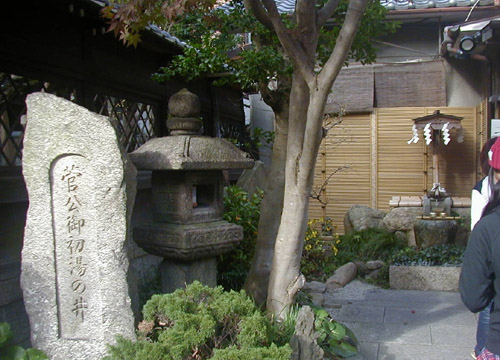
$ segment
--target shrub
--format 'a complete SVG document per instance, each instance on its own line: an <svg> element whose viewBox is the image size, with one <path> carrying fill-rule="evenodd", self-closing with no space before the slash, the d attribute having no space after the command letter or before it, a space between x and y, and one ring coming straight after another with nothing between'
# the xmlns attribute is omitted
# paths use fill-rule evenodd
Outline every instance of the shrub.
<svg viewBox="0 0 500 360"><path fill-rule="evenodd" d="M178 289L173 294L154 295L145 305L143 311L144 320L139 324L138 339L137 343L120 337L115 346L109 346L110 356L104 359L111 360L216 359L248 359L289 359L292 351L288 345L280 346L273 343L273 332L270 322L243 292L224 292L222 287L210 288L196 281L184 289Z"/></svg>
<svg viewBox="0 0 500 360"><path fill-rule="evenodd" d="M49 358L42 351L33 348L25 349L19 346L11 344L12 337L12 333L10 329L10 325L5 322L0 322L0 359L5 360L48 360Z"/></svg>
<svg viewBox="0 0 500 360"><path fill-rule="evenodd" d="M413 248L407 248L402 250L393 257L391 262L395 265L405 265L409 266L413 265L432 266L458 266L462 263L465 250L465 248L461 246L455 245L439 244L420 250Z"/></svg>
<svg viewBox="0 0 500 360"><path fill-rule="evenodd" d="M382 229L374 229L372 228L353 232L339 237L338 253L335 259L335 263L340 266L348 262L357 260L361 261L380 260L385 262L389 261L394 254L406 247L405 242L397 238L394 234Z"/></svg>
<svg viewBox="0 0 500 360"><path fill-rule="evenodd" d="M260 214L260 206L263 195L263 191L259 189L250 198L244 190L237 186L230 186L226 188L226 195L224 199L224 207L225 211L223 218L227 221L239 225L243 227L244 237L242 241L230 252L219 256L217 268L218 274L218 283L227 290L240 290L244 283L249 270L255 249L258 225Z"/></svg>

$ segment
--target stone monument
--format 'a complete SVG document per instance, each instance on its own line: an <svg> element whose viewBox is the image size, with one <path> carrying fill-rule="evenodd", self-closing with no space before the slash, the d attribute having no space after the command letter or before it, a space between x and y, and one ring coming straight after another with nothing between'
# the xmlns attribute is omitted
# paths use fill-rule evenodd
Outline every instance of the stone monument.
<svg viewBox="0 0 500 360"><path fill-rule="evenodd" d="M152 170L153 218L151 222L143 224L134 228L134 239L141 248L150 253L165 258L161 264L162 292L169 293L196 280L210 286L216 286L216 256L231 250L243 237L242 227L222 220L223 210L223 169L240 168L252 168L254 161L227 140L197 135L202 125L199 115L200 107L198 96L184 89L169 98L169 118L166 122L172 136L152 139L129 155L138 169Z"/></svg>
<svg viewBox="0 0 500 360"><path fill-rule="evenodd" d="M106 344L113 343L117 334L134 339L134 322L126 279L128 268L126 245L128 224L135 194L135 169L121 149L110 119L93 113L71 102L46 93L34 93L27 97L27 126L24 140L23 173L30 198L24 237L21 281L26 309L30 319L32 346L42 349L53 360L87 360L100 359L107 354Z"/></svg>

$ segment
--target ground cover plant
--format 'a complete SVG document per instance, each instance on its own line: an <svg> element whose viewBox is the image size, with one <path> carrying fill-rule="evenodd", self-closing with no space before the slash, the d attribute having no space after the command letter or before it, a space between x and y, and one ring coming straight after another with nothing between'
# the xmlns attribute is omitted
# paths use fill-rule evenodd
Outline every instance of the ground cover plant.
<svg viewBox="0 0 500 360"><path fill-rule="evenodd" d="M460 266L462 263L465 250L465 247L457 245L438 244L421 250L414 248L406 248L395 254L391 260L392 265L419 266Z"/></svg>
<svg viewBox="0 0 500 360"><path fill-rule="evenodd" d="M258 189L255 193L250 196L240 187L234 185L226 187L226 195L224 198L224 220L242 226L244 236L242 241L230 252L219 256L217 268L218 276L217 283L222 286L227 290L239 290L242 288L250 268L256 244L258 226L260 214L260 206L263 196L262 190Z"/></svg>
<svg viewBox="0 0 500 360"><path fill-rule="evenodd" d="M0 322L0 359L5 360L47 360L49 359L45 353L40 350L32 348L26 349L20 346L12 344L12 339L13 335L10 329L10 325L5 322Z"/></svg>

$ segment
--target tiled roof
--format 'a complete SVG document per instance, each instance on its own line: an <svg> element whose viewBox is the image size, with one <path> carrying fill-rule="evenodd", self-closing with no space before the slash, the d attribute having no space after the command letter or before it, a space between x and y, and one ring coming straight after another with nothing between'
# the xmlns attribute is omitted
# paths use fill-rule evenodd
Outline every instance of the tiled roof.
<svg viewBox="0 0 500 360"><path fill-rule="evenodd" d="M494 0L380 0L380 2L386 9L391 10L423 9L432 8L462 7L472 7L477 2L477 6L490 6L494 5ZM280 13L293 13L295 6L296 0L275 0Z"/></svg>
<svg viewBox="0 0 500 360"><path fill-rule="evenodd" d="M380 2L386 9L391 10L423 9L432 8L462 7L472 7L477 1L477 6L490 6L494 5L494 0L380 0Z"/></svg>

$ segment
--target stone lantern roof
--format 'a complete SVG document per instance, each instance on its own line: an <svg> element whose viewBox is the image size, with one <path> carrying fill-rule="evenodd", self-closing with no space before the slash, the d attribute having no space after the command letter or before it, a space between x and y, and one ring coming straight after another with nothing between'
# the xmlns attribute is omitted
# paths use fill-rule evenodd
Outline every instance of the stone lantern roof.
<svg viewBox="0 0 500 360"><path fill-rule="evenodd" d="M242 168L250 168L254 165L254 160L248 157L246 153L238 149L229 141L224 139L190 135L176 135L152 139L129 155L138 169L153 170L220 170Z"/></svg>
<svg viewBox="0 0 500 360"><path fill-rule="evenodd" d="M185 88L170 97L168 105L169 109L169 117L167 121L167 126L170 130L172 136L151 139L137 150L130 154L131 159L138 169L151 170L219 170L249 168L253 167L254 160L249 158L248 154L240 150L228 140L197 135L203 122L199 119L200 105L198 97Z"/></svg>

